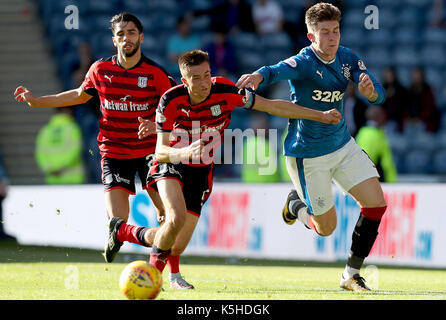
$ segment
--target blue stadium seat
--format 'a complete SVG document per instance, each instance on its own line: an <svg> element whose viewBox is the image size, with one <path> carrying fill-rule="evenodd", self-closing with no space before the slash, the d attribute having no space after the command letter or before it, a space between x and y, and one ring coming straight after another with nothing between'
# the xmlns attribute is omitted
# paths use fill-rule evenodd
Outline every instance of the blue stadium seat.
<svg viewBox="0 0 446 320"><path fill-rule="evenodd" d="M424 131L421 132L417 134L413 134L409 140L410 141L409 146L410 149L413 149L424 150L428 152L432 152L436 147L436 136L432 133Z"/></svg>
<svg viewBox="0 0 446 320"><path fill-rule="evenodd" d="M146 1L136 0L120 0L122 1L121 6L121 10L133 13L139 16L140 13L144 13L148 12L149 8L148 4Z"/></svg>
<svg viewBox="0 0 446 320"><path fill-rule="evenodd" d="M405 168L407 173L414 174L428 174L432 172L431 153L427 152L424 150L412 149L406 154L405 159Z"/></svg>
<svg viewBox="0 0 446 320"><path fill-rule="evenodd" d="M178 18L175 12L173 11L166 10L162 9L157 9L156 11L150 14L150 16L152 23L152 30L149 30L153 33L165 31L174 31L177 25L177 20Z"/></svg>
<svg viewBox="0 0 446 320"><path fill-rule="evenodd" d="M414 7L417 9L425 9L423 10L431 9L433 4L433 1L431 0L405 0L406 4Z"/></svg>
<svg viewBox="0 0 446 320"><path fill-rule="evenodd" d="M79 44L84 41L87 41L87 37L81 33L63 32L56 35L51 41L53 48L53 55L57 58L63 56L65 52L76 52Z"/></svg>
<svg viewBox="0 0 446 320"><path fill-rule="evenodd" d="M362 57L365 62L367 67L380 68L387 66L389 63L389 58L390 54L389 50L385 47L376 47L369 49ZM374 75L377 76L379 75Z"/></svg>
<svg viewBox="0 0 446 320"><path fill-rule="evenodd" d="M93 15L89 15L87 22L90 32L109 32L111 38L112 34L110 30L110 23L111 15L103 14L91 14Z"/></svg>
<svg viewBox="0 0 446 320"><path fill-rule="evenodd" d="M395 14L397 11L397 9L392 9L389 7L384 7L378 6L379 10L379 29L391 30L393 28L397 25L397 19L395 19ZM393 1L387 1L385 2L393 3ZM371 32L377 31L375 30L371 30Z"/></svg>
<svg viewBox="0 0 446 320"><path fill-rule="evenodd" d="M107 15L109 19L120 11L120 0L108 0L106 1L88 1L88 12L93 15L100 14Z"/></svg>
<svg viewBox="0 0 446 320"><path fill-rule="evenodd" d="M446 128L446 116L444 120L443 121L443 116L445 116L446 114L446 84L445 81L442 85L442 87L440 88L438 96L436 97L437 99L437 107L442 113L442 128Z"/></svg>
<svg viewBox="0 0 446 320"><path fill-rule="evenodd" d="M65 32L68 31L65 27L65 19L66 17L62 14L56 14L52 16L51 15L50 21L51 21L48 26L48 32L50 37L53 38L60 34Z"/></svg>
<svg viewBox="0 0 446 320"><path fill-rule="evenodd" d="M402 85L408 87L410 84L411 78L411 74L412 70L411 67L403 66L397 66L397 75Z"/></svg>
<svg viewBox="0 0 446 320"><path fill-rule="evenodd" d="M365 7L366 7L369 2L368 0L347 0L346 3L346 7L350 9L361 10L363 11Z"/></svg>
<svg viewBox="0 0 446 320"><path fill-rule="evenodd" d="M269 65L276 64L283 60L287 59L288 58L293 55L293 52L290 50L272 49L268 49L264 52L263 56L264 64ZM260 67L259 65L256 69Z"/></svg>
<svg viewBox="0 0 446 320"><path fill-rule="evenodd" d="M446 66L446 60L444 46L442 45L426 45L421 49L420 56L421 63L425 66L432 66L441 67Z"/></svg>
<svg viewBox="0 0 446 320"><path fill-rule="evenodd" d="M191 28L192 32L198 33L203 32L207 30L209 30L211 23L211 17L208 15L203 15L193 19L191 23Z"/></svg>
<svg viewBox="0 0 446 320"><path fill-rule="evenodd" d="M393 45L394 38L392 34L389 29L379 29L377 30L368 30L364 32L365 40L366 41L368 46L371 47L387 47L391 45Z"/></svg>
<svg viewBox="0 0 446 320"><path fill-rule="evenodd" d="M393 9L401 7L401 5L404 5L404 1L406 0L395 0L391 1L385 0L376 0L372 2L380 9L380 15L383 9L381 8L389 9Z"/></svg>
<svg viewBox="0 0 446 320"><path fill-rule="evenodd" d="M440 174L446 174L446 148L444 148L436 151L433 155L432 163L433 167L433 173Z"/></svg>
<svg viewBox="0 0 446 320"><path fill-rule="evenodd" d="M446 127L443 127L438 133L437 131L436 138L436 146L441 149L443 148L446 149ZM446 116L445 119L446 121Z"/></svg>
<svg viewBox="0 0 446 320"><path fill-rule="evenodd" d="M401 27L394 31L394 35L395 45L397 46L412 45L417 44L420 42L419 38L419 31L417 28L410 26L403 26L405 27Z"/></svg>
<svg viewBox="0 0 446 320"><path fill-rule="evenodd" d="M418 53L415 47L411 46L400 46L402 47L397 47L395 48L391 58L390 61L392 61L396 64L400 66L413 67L418 66L420 61Z"/></svg>
<svg viewBox="0 0 446 320"><path fill-rule="evenodd" d="M291 52L292 44L291 40L289 36L289 35L284 32L278 32L280 33L269 34L260 36L259 41L260 39L260 45L266 50L272 49L283 50L287 50Z"/></svg>
<svg viewBox="0 0 446 320"><path fill-rule="evenodd" d="M353 28L349 28L347 27L342 30L341 43L341 45L351 48L355 47L358 51L365 43L366 45L366 41L365 32L360 28L355 27Z"/></svg>
<svg viewBox="0 0 446 320"><path fill-rule="evenodd" d="M414 26L419 27L423 25L424 23L424 18L423 16L415 7L411 6L405 6L402 8L398 9L397 18L397 25L403 27L408 27L408 26L412 27Z"/></svg>
<svg viewBox="0 0 446 320"><path fill-rule="evenodd" d="M158 13L158 10L165 10L175 12L178 6L178 1L172 0L149 0L151 1L147 1L148 7L149 5L149 10L154 13Z"/></svg>
<svg viewBox="0 0 446 320"><path fill-rule="evenodd" d="M388 120L385 125L384 128L385 131L387 135L397 134L398 129L398 125L396 121L392 120Z"/></svg>
<svg viewBox="0 0 446 320"><path fill-rule="evenodd" d="M393 150L392 153L393 160L395 164L397 171L399 174L406 173L405 163L404 159L405 161L404 153Z"/></svg>
<svg viewBox="0 0 446 320"><path fill-rule="evenodd" d="M70 52L66 52L61 58L60 68L61 78L65 81L68 86L68 88L71 81L71 74L74 69L79 62L79 59L76 51L72 51Z"/></svg>
<svg viewBox="0 0 446 320"><path fill-rule="evenodd" d="M165 52L165 48L160 45L160 43L156 37L150 34L146 33L145 33L143 41L141 44L141 49L143 53L149 57L152 55L161 55Z"/></svg>
<svg viewBox="0 0 446 320"><path fill-rule="evenodd" d="M116 49L113 44L112 40L112 36L110 32L98 32L93 34L92 33L90 40L90 44L93 56L97 59L104 57L108 57L112 55L116 52Z"/></svg>
<svg viewBox="0 0 446 320"><path fill-rule="evenodd" d="M427 46L428 45L433 44L433 45L438 44L446 44L446 29L440 28L426 28L423 34L423 40Z"/></svg>
<svg viewBox="0 0 446 320"><path fill-rule="evenodd" d="M237 34L229 37L232 42L237 49L253 50L257 50L258 46L259 40L256 34L255 33L247 32L241 32Z"/></svg>
<svg viewBox="0 0 446 320"><path fill-rule="evenodd" d="M431 67L427 67L429 68L425 68L425 76L428 83L433 87L434 91L439 91L440 88L444 82L444 75L443 71L442 71L437 68ZM437 101L439 97L437 95Z"/></svg>
<svg viewBox="0 0 446 320"><path fill-rule="evenodd" d="M407 138L402 134L392 131L394 132L391 131L387 132L387 136L389 143L390 146L393 152L400 153L404 153L408 150L409 142Z"/></svg>
<svg viewBox="0 0 446 320"><path fill-rule="evenodd" d="M138 13L138 18L140 21L143 27L143 30L144 34L151 34L158 35L157 31L155 30L154 29L153 25L153 21L151 17L147 14L141 14L143 13L139 14Z"/></svg>
<svg viewBox="0 0 446 320"><path fill-rule="evenodd" d="M441 126L442 130L446 130L446 113L443 113L441 117Z"/></svg>
<svg viewBox="0 0 446 320"><path fill-rule="evenodd" d="M409 122L405 123L404 127L403 134L409 141L413 139L417 136L422 135L426 132L424 123L420 121L421 122Z"/></svg>
<svg viewBox="0 0 446 320"><path fill-rule="evenodd" d="M342 19L343 26L346 27L361 27L361 29L364 25L364 17L365 19L364 9L354 9L347 11L344 15Z"/></svg>
<svg viewBox="0 0 446 320"><path fill-rule="evenodd" d="M300 19L303 19L304 9L302 4L300 1L290 0L281 0L280 3L281 6L284 14L284 20L296 24L301 23Z"/></svg>
<svg viewBox="0 0 446 320"><path fill-rule="evenodd" d="M265 65L265 61L263 57L263 53L259 51L249 50L237 50L236 53L239 65L241 66L241 73L250 73L254 71L252 70L257 70L260 66Z"/></svg>

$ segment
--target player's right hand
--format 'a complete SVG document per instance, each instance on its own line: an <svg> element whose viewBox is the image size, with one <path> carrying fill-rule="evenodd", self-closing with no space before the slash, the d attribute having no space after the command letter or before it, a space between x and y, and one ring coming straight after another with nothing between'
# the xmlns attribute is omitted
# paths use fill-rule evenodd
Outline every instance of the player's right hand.
<svg viewBox="0 0 446 320"><path fill-rule="evenodd" d="M18 86L14 92L15 98L18 102L22 102L24 101L28 103L28 105L33 106L34 106L36 98L34 96L31 91L30 91L26 88L22 86Z"/></svg>
<svg viewBox="0 0 446 320"><path fill-rule="evenodd" d="M256 73L249 74L245 74L241 76L235 85L240 89L245 88L250 88L254 90L256 90L260 84L263 80L263 76L259 73L255 72Z"/></svg>
<svg viewBox="0 0 446 320"><path fill-rule="evenodd" d="M341 113L336 109L334 108L323 112L324 116L323 116L324 118L322 122L334 124L335 125L339 123L342 117Z"/></svg>
<svg viewBox="0 0 446 320"><path fill-rule="evenodd" d="M189 159L191 159L193 161L200 161L200 160L204 154L204 142L200 139L195 141L188 146L189 150Z"/></svg>

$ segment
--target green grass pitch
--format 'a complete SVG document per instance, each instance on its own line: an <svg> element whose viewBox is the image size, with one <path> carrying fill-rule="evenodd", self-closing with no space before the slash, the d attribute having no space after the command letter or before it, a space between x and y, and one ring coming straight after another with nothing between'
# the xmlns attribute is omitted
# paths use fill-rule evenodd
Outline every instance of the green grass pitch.
<svg viewBox="0 0 446 320"><path fill-rule="evenodd" d="M361 294L345 291L339 288L339 279L344 267L343 263L324 264L320 263L286 262L241 259L203 258L186 256L182 258L181 270L186 279L195 285L196 290L177 291L169 287L167 278L168 272L164 272L163 290L156 299L161 300L446 300L446 270L401 268L378 266L373 269L367 280L373 280L375 289L372 293ZM146 256L119 254L115 262L110 264L104 263L99 251L45 247L22 246L9 242L0 242L0 300L122 300L126 299L119 289L119 275L127 263L134 260L145 260Z"/></svg>

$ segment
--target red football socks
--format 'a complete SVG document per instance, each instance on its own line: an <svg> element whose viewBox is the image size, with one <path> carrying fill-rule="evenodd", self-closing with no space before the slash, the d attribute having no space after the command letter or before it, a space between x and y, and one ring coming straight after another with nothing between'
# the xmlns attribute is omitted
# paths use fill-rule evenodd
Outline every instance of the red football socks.
<svg viewBox="0 0 446 320"><path fill-rule="evenodd" d="M168 261L168 259L170 255L171 250L162 250L156 247L157 246L152 246L152 251L150 255L149 264L153 265L155 267L162 273Z"/></svg>
<svg viewBox="0 0 446 320"><path fill-rule="evenodd" d="M179 270L179 266L180 256L176 256L170 255L168 258L167 263L169 267L170 271L170 273L177 273L181 270Z"/></svg>
<svg viewBox="0 0 446 320"><path fill-rule="evenodd" d="M140 232L141 230L146 228L131 225L124 222L121 226L117 233L117 237L120 242L128 241L129 242L145 246L145 244L141 242L141 236Z"/></svg>

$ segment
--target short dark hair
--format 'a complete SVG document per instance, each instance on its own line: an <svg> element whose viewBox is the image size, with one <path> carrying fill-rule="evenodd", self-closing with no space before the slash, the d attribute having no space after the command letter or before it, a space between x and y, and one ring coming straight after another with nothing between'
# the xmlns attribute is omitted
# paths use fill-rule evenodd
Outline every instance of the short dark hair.
<svg viewBox="0 0 446 320"><path fill-rule="evenodd" d="M209 56L207 52L197 49L195 50L187 51L180 56L178 60L178 63L180 70L191 67L192 66L196 66L201 64L204 62L208 62L209 64Z"/></svg>
<svg viewBox="0 0 446 320"><path fill-rule="evenodd" d="M126 12L122 12L112 17L110 21L110 28L113 34L114 34L116 25L122 22L133 22L137 28L140 34L141 33L143 32L143 26L141 22L136 16L131 13Z"/></svg>
<svg viewBox="0 0 446 320"><path fill-rule="evenodd" d="M336 21L340 22L341 18L341 13L339 9L335 6L329 3L320 2L312 6L306 11L305 16L305 23L308 28L316 26L318 22L329 21Z"/></svg>

